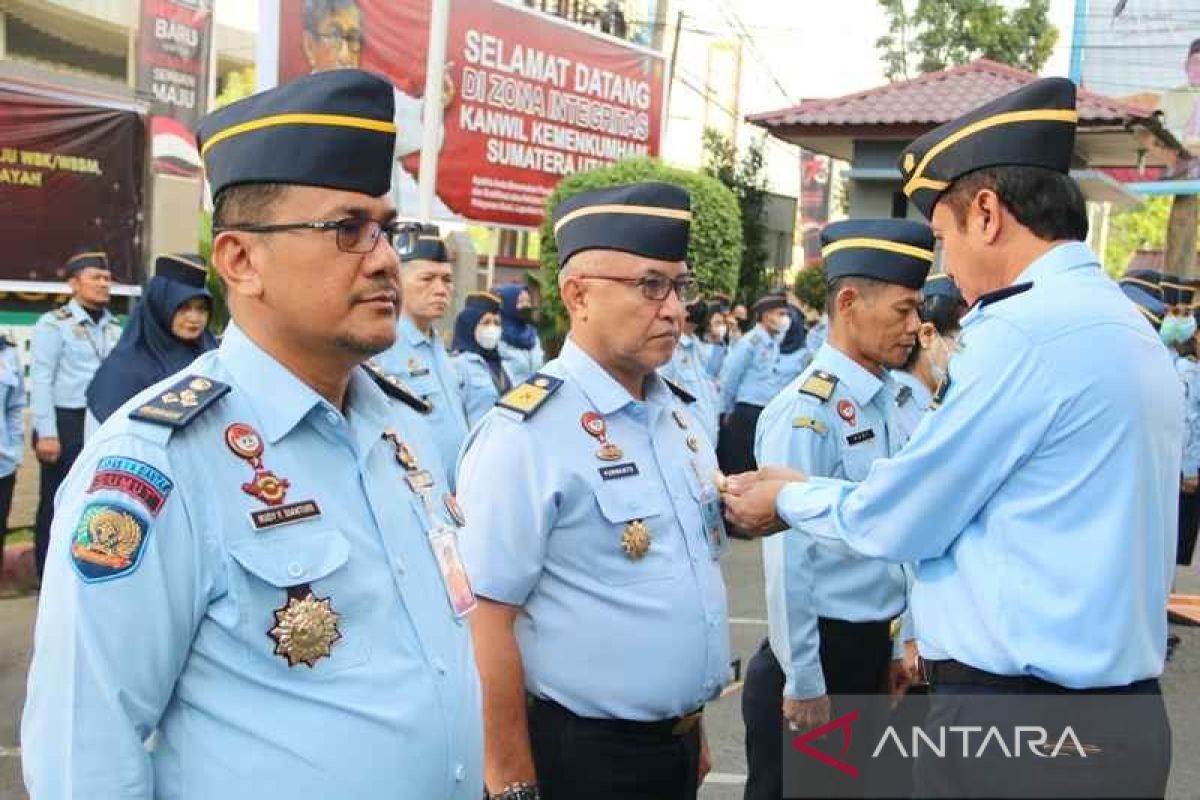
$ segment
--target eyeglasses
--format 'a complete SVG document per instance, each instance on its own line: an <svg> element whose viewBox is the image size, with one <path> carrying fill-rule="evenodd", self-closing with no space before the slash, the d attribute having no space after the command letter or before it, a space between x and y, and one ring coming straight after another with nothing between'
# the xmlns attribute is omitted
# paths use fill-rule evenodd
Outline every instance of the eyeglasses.
<svg viewBox="0 0 1200 800"><path fill-rule="evenodd" d="M673 279L659 273L651 272L639 278L627 278L593 275L583 275L575 276L583 279L604 280L629 284L638 288L646 299L656 302L664 301L673 289L682 304L687 305L697 300L700 295L699 285L692 275L686 275Z"/></svg>
<svg viewBox="0 0 1200 800"><path fill-rule="evenodd" d="M273 233L300 230L336 231L336 241L338 249L343 252L363 254L373 252L381 236L385 238L389 245L394 247L403 255L409 253L421 229L417 223L395 221L383 222L374 219L358 217L351 217L339 220L329 221L268 224L234 224L215 227L214 233L233 231L260 233Z"/></svg>
<svg viewBox="0 0 1200 800"><path fill-rule="evenodd" d="M348 52L355 54L360 53L362 47L363 39L360 32L344 32L336 28L332 30L316 34L318 38L322 39L330 48L339 48L344 44Z"/></svg>

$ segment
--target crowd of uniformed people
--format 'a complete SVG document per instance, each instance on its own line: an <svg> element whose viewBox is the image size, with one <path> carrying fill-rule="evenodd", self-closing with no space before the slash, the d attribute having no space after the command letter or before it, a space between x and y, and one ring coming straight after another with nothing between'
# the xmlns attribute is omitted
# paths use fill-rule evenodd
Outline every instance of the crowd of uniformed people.
<svg viewBox="0 0 1200 800"><path fill-rule="evenodd" d="M68 263L75 299L39 322L33 345L34 436L44 478L37 533L44 574L22 735L25 780L32 797L555 798L693 799L711 766L702 710L732 683L728 603L720 564L731 535L762 538L769 634L747 665L743 697L749 798L782 798L788 731L810 731L846 711L841 698L931 687L930 723L999 712L962 705L967 695L1117 695L1144 698L1136 742L1124 738L1097 771L1020 764L998 777L958 761L919 769L912 796L1097 796L1115 773L1133 775L1129 796L1163 797L1171 749L1157 681L1167 654L1166 602L1176 560L1190 561L1200 510L1200 379L1190 287L1156 274L1132 274L1118 288L1087 248L1083 197L1068 175L1077 117L1071 82L1039 80L916 140L900 160L907 196L929 221L846 220L821 233L828 294L823 316L807 320L793 296L770 292L747 309L720 295L704 298L687 262L691 207L686 191L661 182L615 186L572 196L551 211L560 264L556 288L571 324L557 357L545 361L530 288L517 283L472 293L447 331L453 269L437 228L401 222L389 191L395 136L393 87L368 72L348 68L305 77L208 114L196 132L215 206L212 260L232 319L218 344L204 329L212 303L198 256L164 256L123 333L108 311L105 256L88 251ZM815 770L806 796L842 796L847 788ZM1111 741L1126 719L1088 733Z"/></svg>

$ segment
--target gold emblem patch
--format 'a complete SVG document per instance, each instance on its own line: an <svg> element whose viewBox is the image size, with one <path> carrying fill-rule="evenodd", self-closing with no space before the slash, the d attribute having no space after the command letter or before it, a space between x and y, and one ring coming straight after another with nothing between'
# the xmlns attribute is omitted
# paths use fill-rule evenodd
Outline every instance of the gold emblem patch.
<svg viewBox="0 0 1200 800"><path fill-rule="evenodd" d="M303 596L290 596L286 604L274 612L276 623L268 635L276 642L275 653L286 658L290 668L302 663L312 668L319 659L330 656L333 644L342 638L337 626L340 616L332 610L330 598L318 598L309 590L305 590Z"/></svg>
<svg viewBox="0 0 1200 800"><path fill-rule="evenodd" d="M642 519L638 519L630 522L626 525L622 538L621 546L627 557L635 561L640 560L650 549L652 540L649 530Z"/></svg>

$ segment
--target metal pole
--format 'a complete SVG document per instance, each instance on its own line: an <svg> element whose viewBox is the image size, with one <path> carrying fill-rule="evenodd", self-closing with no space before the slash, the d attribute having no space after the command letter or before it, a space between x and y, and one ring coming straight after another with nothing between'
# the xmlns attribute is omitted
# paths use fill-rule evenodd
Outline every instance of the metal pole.
<svg viewBox="0 0 1200 800"><path fill-rule="evenodd" d="M674 35L666 86L666 97L664 105L664 116L669 116L670 110L670 98L673 85L677 58L682 25L684 17L684 13L681 9L677 15L674 31Z"/></svg>
<svg viewBox="0 0 1200 800"><path fill-rule="evenodd" d="M1078 85L1082 85L1083 52L1086 38L1086 31L1088 7L1088 0L1076 0L1073 26L1069 78Z"/></svg>
<svg viewBox="0 0 1200 800"><path fill-rule="evenodd" d="M256 91L259 92L274 88L278 81L280 0L258 0L258 30L256 42L256 57L255 61Z"/></svg>
<svg viewBox="0 0 1200 800"><path fill-rule="evenodd" d="M443 85L445 66L446 43L450 10L450 0L432 0L431 16L423 110L423 126L419 173L419 193L418 216L422 222L430 222L437 179L437 165L443 110Z"/></svg>

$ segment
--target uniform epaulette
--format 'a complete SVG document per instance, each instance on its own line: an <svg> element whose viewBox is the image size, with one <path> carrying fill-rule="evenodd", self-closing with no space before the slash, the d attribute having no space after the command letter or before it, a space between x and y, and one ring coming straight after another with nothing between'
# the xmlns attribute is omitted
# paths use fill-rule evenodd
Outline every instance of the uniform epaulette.
<svg viewBox="0 0 1200 800"><path fill-rule="evenodd" d="M1034 283L1020 283L998 290L981 295L976 302L976 308L982 309L988 306L1006 299L1023 293L1033 288Z"/></svg>
<svg viewBox="0 0 1200 800"><path fill-rule="evenodd" d="M54 318L58 320L64 320L69 319L73 316L70 308L66 306L63 306L52 312Z"/></svg>
<svg viewBox="0 0 1200 800"><path fill-rule="evenodd" d="M897 406L902 406L908 402L911 399L913 392L911 387L906 385L901 385L896 393L895 401Z"/></svg>
<svg viewBox="0 0 1200 800"><path fill-rule="evenodd" d="M816 370L800 385L799 392L813 397L823 402L827 401L834 393L838 381L837 377L824 371Z"/></svg>
<svg viewBox="0 0 1200 800"><path fill-rule="evenodd" d="M178 381L157 397L143 404L129 413L129 418L176 429L185 428L232 389L229 385L203 376L191 375Z"/></svg>
<svg viewBox="0 0 1200 800"><path fill-rule="evenodd" d="M376 365L370 362L365 362L362 366L375 383L390 397L399 400L420 413L426 415L432 412L433 408L431 404L420 396L410 387L398 379L385 373Z"/></svg>
<svg viewBox="0 0 1200 800"><path fill-rule="evenodd" d="M951 385L951 379L948 373L943 379L937 388L931 400L930 406L930 410L936 410L942 405Z"/></svg>
<svg viewBox="0 0 1200 800"><path fill-rule="evenodd" d="M527 419L535 413L563 383L562 379L540 373L534 373L530 378L507 393L497 402L497 406L511 410L521 415L523 419Z"/></svg>
<svg viewBox="0 0 1200 800"><path fill-rule="evenodd" d="M669 379L663 378L664 384L681 400L687 404L696 402L696 397Z"/></svg>

